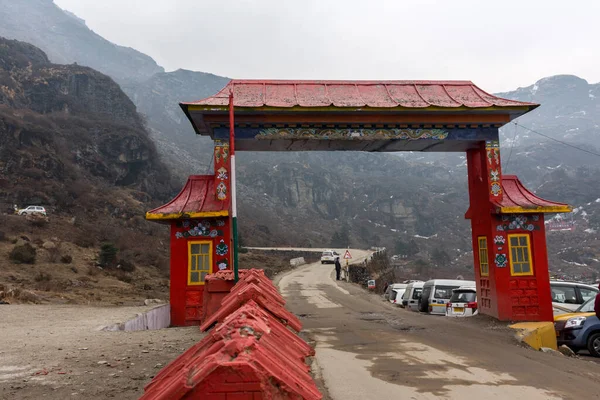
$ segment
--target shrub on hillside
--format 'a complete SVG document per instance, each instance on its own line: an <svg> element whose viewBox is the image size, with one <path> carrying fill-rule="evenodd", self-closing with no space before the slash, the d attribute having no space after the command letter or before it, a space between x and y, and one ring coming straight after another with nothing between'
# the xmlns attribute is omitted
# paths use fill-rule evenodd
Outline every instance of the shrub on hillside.
<svg viewBox="0 0 600 400"><path fill-rule="evenodd" d="M135 265L132 263L126 260L121 259L118 263L118 268L125 272L133 272L135 269Z"/></svg>
<svg viewBox="0 0 600 400"><path fill-rule="evenodd" d="M101 247L99 255L99 262L100 266L105 267L111 267L115 265L117 260L117 255L118 249L111 243L104 243Z"/></svg>
<svg viewBox="0 0 600 400"><path fill-rule="evenodd" d="M52 278L52 276L50 274L42 272L39 272L34 278L35 281L38 282L49 282Z"/></svg>
<svg viewBox="0 0 600 400"><path fill-rule="evenodd" d="M14 263L19 264L23 263L24 264L35 264L36 254L36 250L28 243L24 243L26 244L15 246L9 255L9 259L13 261Z"/></svg>
<svg viewBox="0 0 600 400"><path fill-rule="evenodd" d="M71 255L65 254L66 255L62 255L60 259L61 263L65 264L69 264L71 263L73 259Z"/></svg>

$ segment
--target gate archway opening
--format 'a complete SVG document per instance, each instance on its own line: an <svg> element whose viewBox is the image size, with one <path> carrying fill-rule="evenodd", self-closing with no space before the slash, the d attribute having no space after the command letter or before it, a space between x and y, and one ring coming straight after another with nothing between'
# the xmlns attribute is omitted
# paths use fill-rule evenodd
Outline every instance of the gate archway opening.
<svg viewBox="0 0 600 400"><path fill-rule="evenodd" d="M241 151L269 151L466 152L469 196L470 205L465 215L471 222L475 277L480 311L503 321L553 321L544 220L544 213L571 212L571 206L542 199L526 189L516 176L502 176L499 140L499 128L516 118L536 108L538 104L503 99L487 93L469 81L291 81L233 80L215 95L195 102L181 103L182 108L198 135L209 136L214 142L214 176L192 176L180 194L171 202L147 213L146 219L171 223L171 303L173 325L195 324L201 314L203 276L214 271L231 268L232 264L229 137L230 129L230 93L235 107L235 149Z"/></svg>

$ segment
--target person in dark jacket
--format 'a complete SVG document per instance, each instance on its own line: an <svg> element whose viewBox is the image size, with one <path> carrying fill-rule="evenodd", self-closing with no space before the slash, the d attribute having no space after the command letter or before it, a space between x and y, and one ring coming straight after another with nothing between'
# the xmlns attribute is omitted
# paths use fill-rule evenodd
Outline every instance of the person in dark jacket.
<svg viewBox="0 0 600 400"><path fill-rule="evenodd" d="M341 269L341 265L339 259L339 257L336 257L335 262L336 280L340 280Z"/></svg>
<svg viewBox="0 0 600 400"><path fill-rule="evenodd" d="M595 313L598 319L600 319L600 292L596 295L595 302ZM599 290L600 288L600 283L599 285Z"/></svg>

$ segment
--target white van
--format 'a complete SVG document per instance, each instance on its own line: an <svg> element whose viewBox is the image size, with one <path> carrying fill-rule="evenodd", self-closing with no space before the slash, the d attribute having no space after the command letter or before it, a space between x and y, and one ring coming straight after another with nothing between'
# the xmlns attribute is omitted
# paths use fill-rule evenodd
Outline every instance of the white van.
<svg viewBox="0 0 600 400"><path fill-rule="evenodd" d="M391 303L400 305L401 303L401 299L408 285L409 284L398 283L390 285L391 287L389 296L389 300Z"/></svg>
<svg viewBox="0 0 600 400"><path fill-rule="evenodd" d="M453 293L452 291L462 286L476 287L476 283L473 281L457 280L435 279L427 281L424 285L419 305L419 311L437 315L445 315L446 311L446 303L448 303Z"/></svg>
<svg viewBox="0 0 600 400"><path fill-rule="evenodd" d="M420 296L424 283L423 281L418 281L416 282L409 283L402 298L402 306L409 309L413 311L418 311L419 296Z"/></svg>

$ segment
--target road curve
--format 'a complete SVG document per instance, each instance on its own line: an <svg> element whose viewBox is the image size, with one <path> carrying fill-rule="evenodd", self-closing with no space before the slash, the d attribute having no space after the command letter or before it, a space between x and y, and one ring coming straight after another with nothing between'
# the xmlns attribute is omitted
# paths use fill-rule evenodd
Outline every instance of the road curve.
<svg viewBox="0 0 600 400"><path fill-rule="evenodd" d="M396 307L352 284L334 281L334 266L315 263L300 267L280 278L278 284L287 301L287 307L302 319L305 331L316 341L316 363L331 400L361 400L387 398L425 399L505 399L520 398L530 400L600 398L600 365L581 359L572 359L559 355L541 353L517 346L505 326L484 317L458 320L414 313ZM355 261L370 255L367 251L351 250Z"/></svg>

